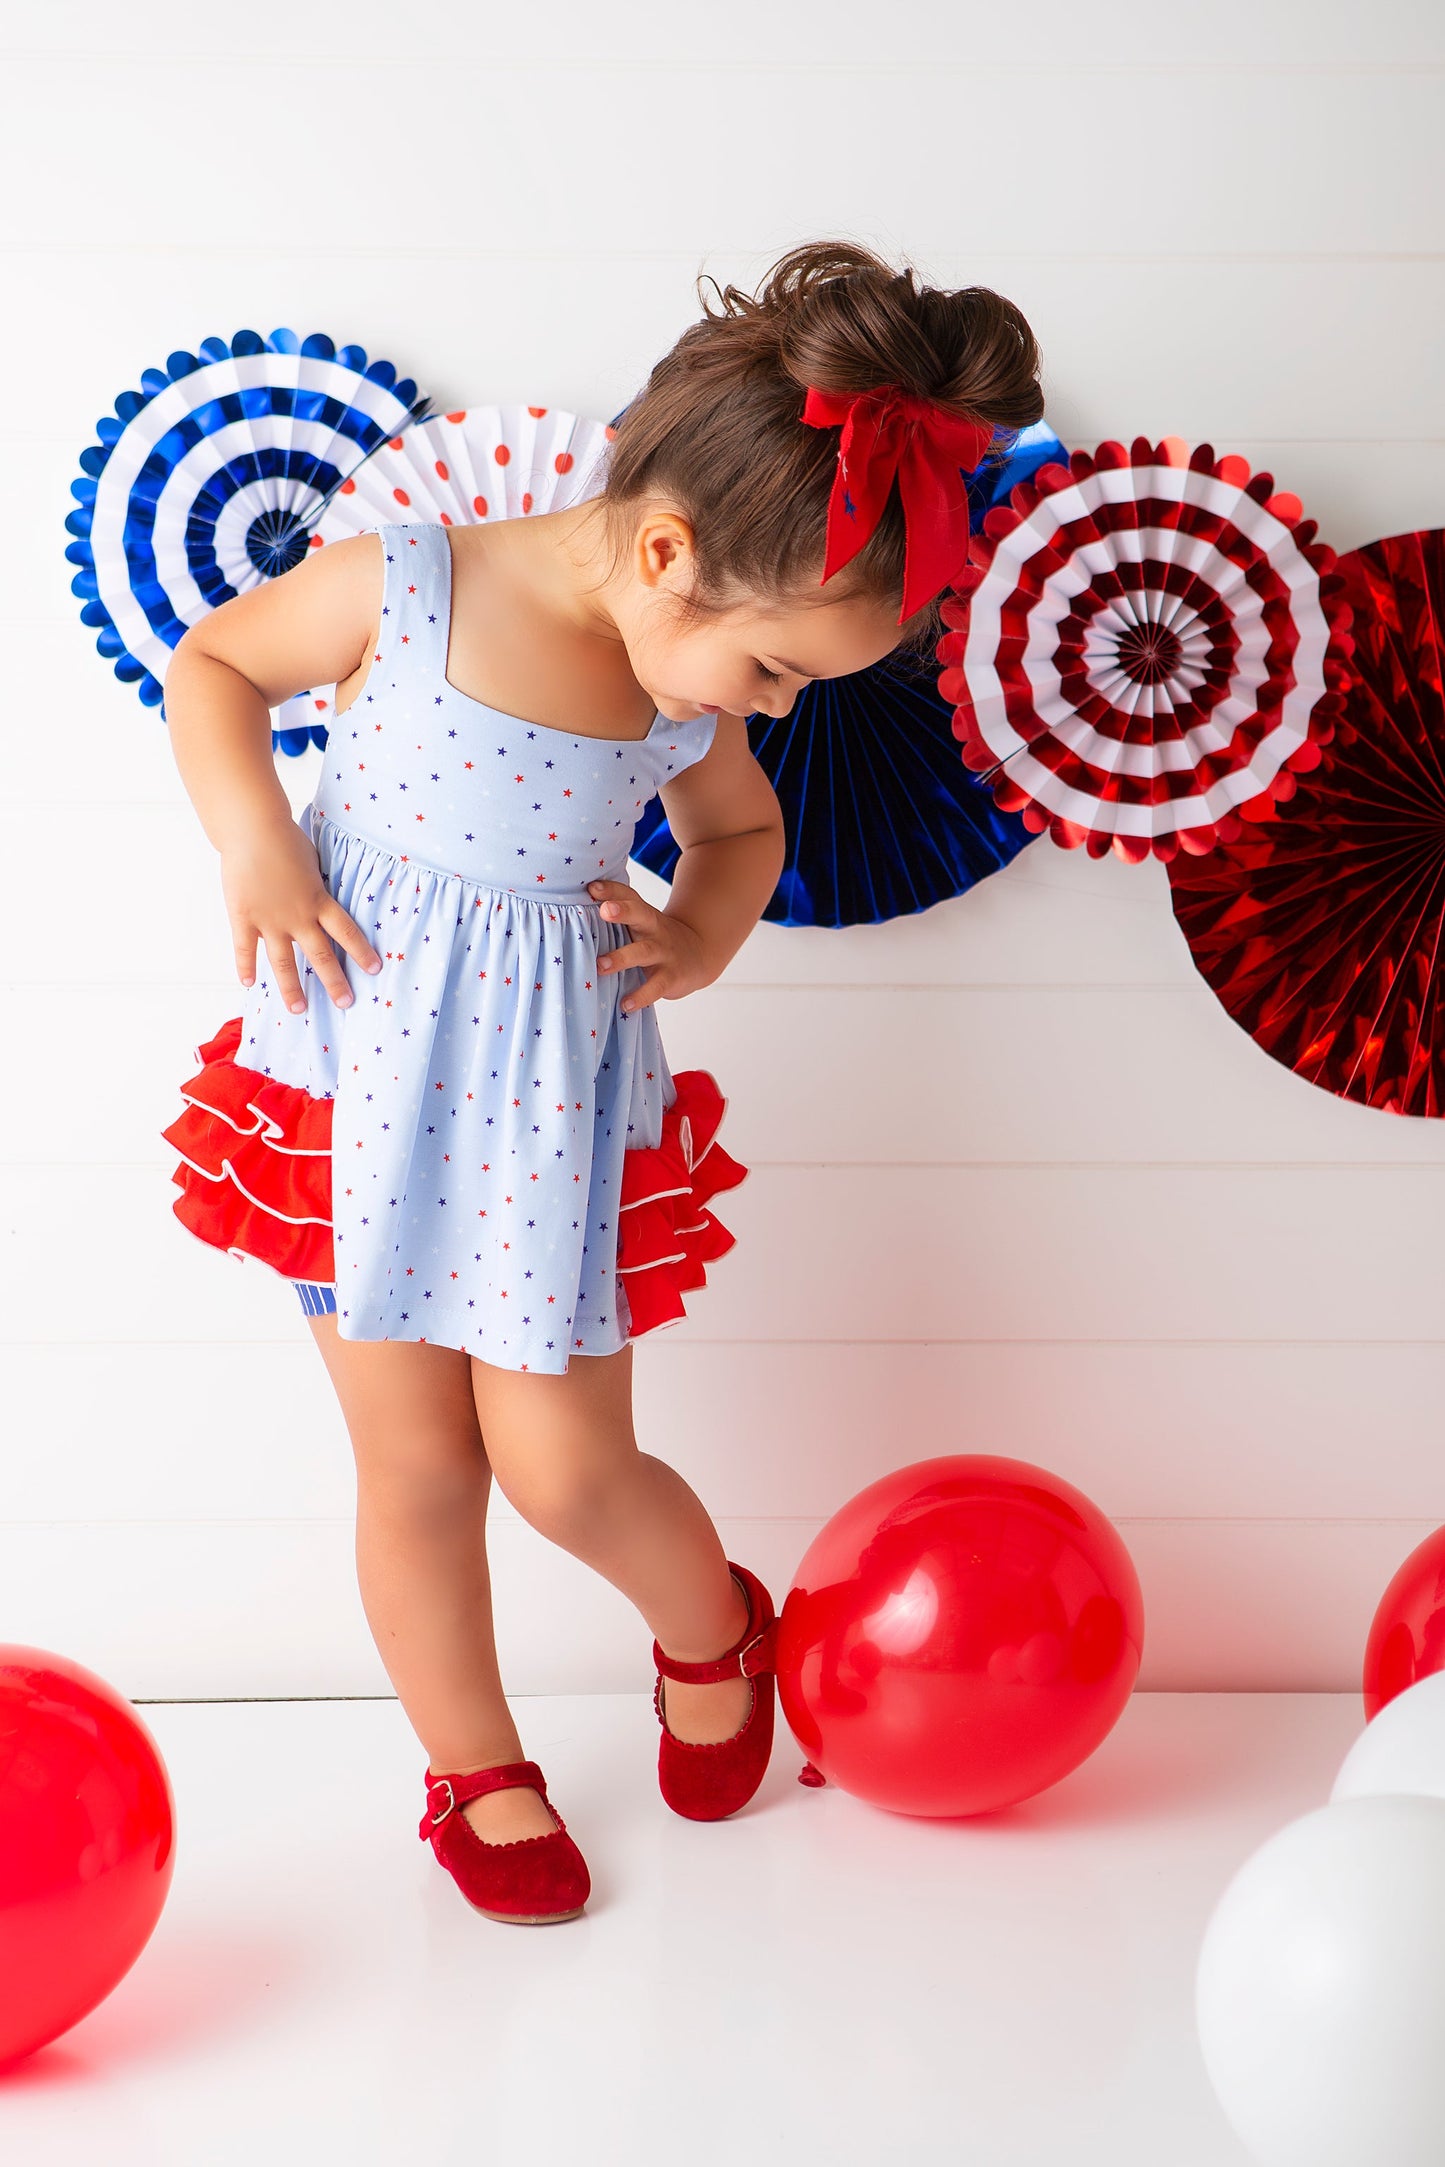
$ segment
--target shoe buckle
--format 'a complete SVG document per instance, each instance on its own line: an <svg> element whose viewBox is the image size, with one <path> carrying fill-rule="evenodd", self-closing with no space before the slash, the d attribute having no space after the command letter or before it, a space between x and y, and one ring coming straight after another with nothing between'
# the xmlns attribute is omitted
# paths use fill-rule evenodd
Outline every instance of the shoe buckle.
<svg viewBox="0 0 1445 2167"><path fill-rule="evenodd" d="M753 1669L749 1669L747 1659L753 1650L769 1639L772 1628L771 1623L763 1627L743 1648L739 1653L740 1675L753 1678L760 1671L769 1667L766 1660L762 1661Z"/></svg>
<svg viewBox="0 0 1445 2167"><path fill-rule="evenodd" d="M445 1787L448 1794L447 1802L441 1813L432 1813L430 1817L431 1826L437 1826L448 1817L455 1808L456 1803L452 1785L448 1778L438 1779L428 1787L428 1806L432 1804L431 1793Z"/></svg>

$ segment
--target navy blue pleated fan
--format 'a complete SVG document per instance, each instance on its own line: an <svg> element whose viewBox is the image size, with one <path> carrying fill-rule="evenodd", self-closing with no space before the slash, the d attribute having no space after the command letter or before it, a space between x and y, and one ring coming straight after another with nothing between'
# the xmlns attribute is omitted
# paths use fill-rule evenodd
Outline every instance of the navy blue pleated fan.
<svg viewBox="0 0 1445 2167"><path fill-rule="evenodd" d="M999 810L991 791L966 769L952 728L953 706L937 693L938 664L927 657L895 654L868 670L807 685L785 718L751 717L751 747L780 797L789 849L783 875L763 915L772 922L793 926L872 923L915 912L967 891L1036 840L1017 815ZM1010 449L966 477L974 530L1015 485L1049 461L1068 458L1055 433L1043 422L1017 434ZM644 867L670 880L679 855L658 798L645 811L631 855Z"/></svg>

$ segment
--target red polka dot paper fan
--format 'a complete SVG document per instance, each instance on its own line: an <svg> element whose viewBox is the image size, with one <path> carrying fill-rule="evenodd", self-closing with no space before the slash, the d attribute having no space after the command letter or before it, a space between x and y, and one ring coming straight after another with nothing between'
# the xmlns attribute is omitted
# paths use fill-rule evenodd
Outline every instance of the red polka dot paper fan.
<svg viewBox="0 0 1445 2167"><path fill-rule="evenodd" d="M392 523L470 524L560 509L600 491L607 448L616 432L613 425L559 408L518 404L461 409L413 423L402 435L388 438L332 495L309 537L311 549ZM334 714L335 686L320 686L296 697L307 723L324 738Z"/></svg>
<svg viewBox="0 0 1445 2167"><path fill-rule="evenodd" d="M387 440L333 496L311 539L313 547L393 521L468 524L560 509L598 492L602 482L599 468L615 431L611 425L558 407L519 405L471 407L415 423L403 435Z"/></svg>
<svg viewBox="0 0 1445 2167"><path fill-rule="evenodd" d="M1438 1118L1445 1110L1445 703L1442 693L1442 622L1445 618L1445 534L1438 530L1395 537L1340 557L1338 569L1353 613L1354 665L1334 739L1320 766L1274 816L1203 860L1176 860L1169 868L1173 908L1199 968L1231 1016L1272 1056L1311 1082L1344 1097L1394 1112Z"/></svg>
<svg viewBox="0 0 1445 2167"><path fill-rule="evenodd" d="M1349 614L1331 550L1318 543L1298 501L1235 455L1217 458L1211 446L1141 439L1072 453L1069 465L1046 465L988 516L954 592L943 599L940 692L956 704L954 722L966 765L992 782L999 804L1062 845L1139 860L1209 851L1294 788L1296 777L1317 765L1333 729L1349 652Z"/></svg>

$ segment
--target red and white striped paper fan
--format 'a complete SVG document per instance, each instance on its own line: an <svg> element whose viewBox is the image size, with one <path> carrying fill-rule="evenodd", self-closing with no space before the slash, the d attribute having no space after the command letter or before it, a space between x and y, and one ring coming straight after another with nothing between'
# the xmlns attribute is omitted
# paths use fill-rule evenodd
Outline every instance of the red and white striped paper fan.
<svg viewBox="0 0 1445 2167"><path fill-rule="evenodd" d="M1212 447L1137 438L1129 449L1111 441L1039 471L988 517L954 593L943 598L939 692L957 705L953 724L967 765L993 782L998 803L1062 845L1131 860L1204 852L1238 832L1239 815L1293 791L1295 774L1316 766L1334 728L1349 651L1349 612L1330 552L1295 499L1237 457L1216 458Z"/></svg>

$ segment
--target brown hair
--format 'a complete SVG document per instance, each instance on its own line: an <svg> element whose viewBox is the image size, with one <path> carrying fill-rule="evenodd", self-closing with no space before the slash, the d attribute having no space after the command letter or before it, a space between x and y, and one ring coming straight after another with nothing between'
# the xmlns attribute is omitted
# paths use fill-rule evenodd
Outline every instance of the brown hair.
<svg viewBox="0 0 1445 2167"><path fill-rule="evenodd" d="M850 395L888 382L932 399L949 412L1015 430L1042 418L1038 343L1018 307L986 287L946 290L916 286L912 266L899 273L867 247L821 240L799 246L777 260L754 296L727 284L714 313L698 279L704 314L657 364L618 422L601 500L614 566L633 529L632 511L644 500L664 497L675 503L694 527L697 571L693 592L677 598L678 618L687 624L715 617L749 597L794 606L863 594L897 613L903 588L905 525L896 480L876 530L850 564L822 586L827 509L836 469L840 433L801 425L806 387ZM900 649L931 653L940 628L936 599L899 629Z"/></svg>

